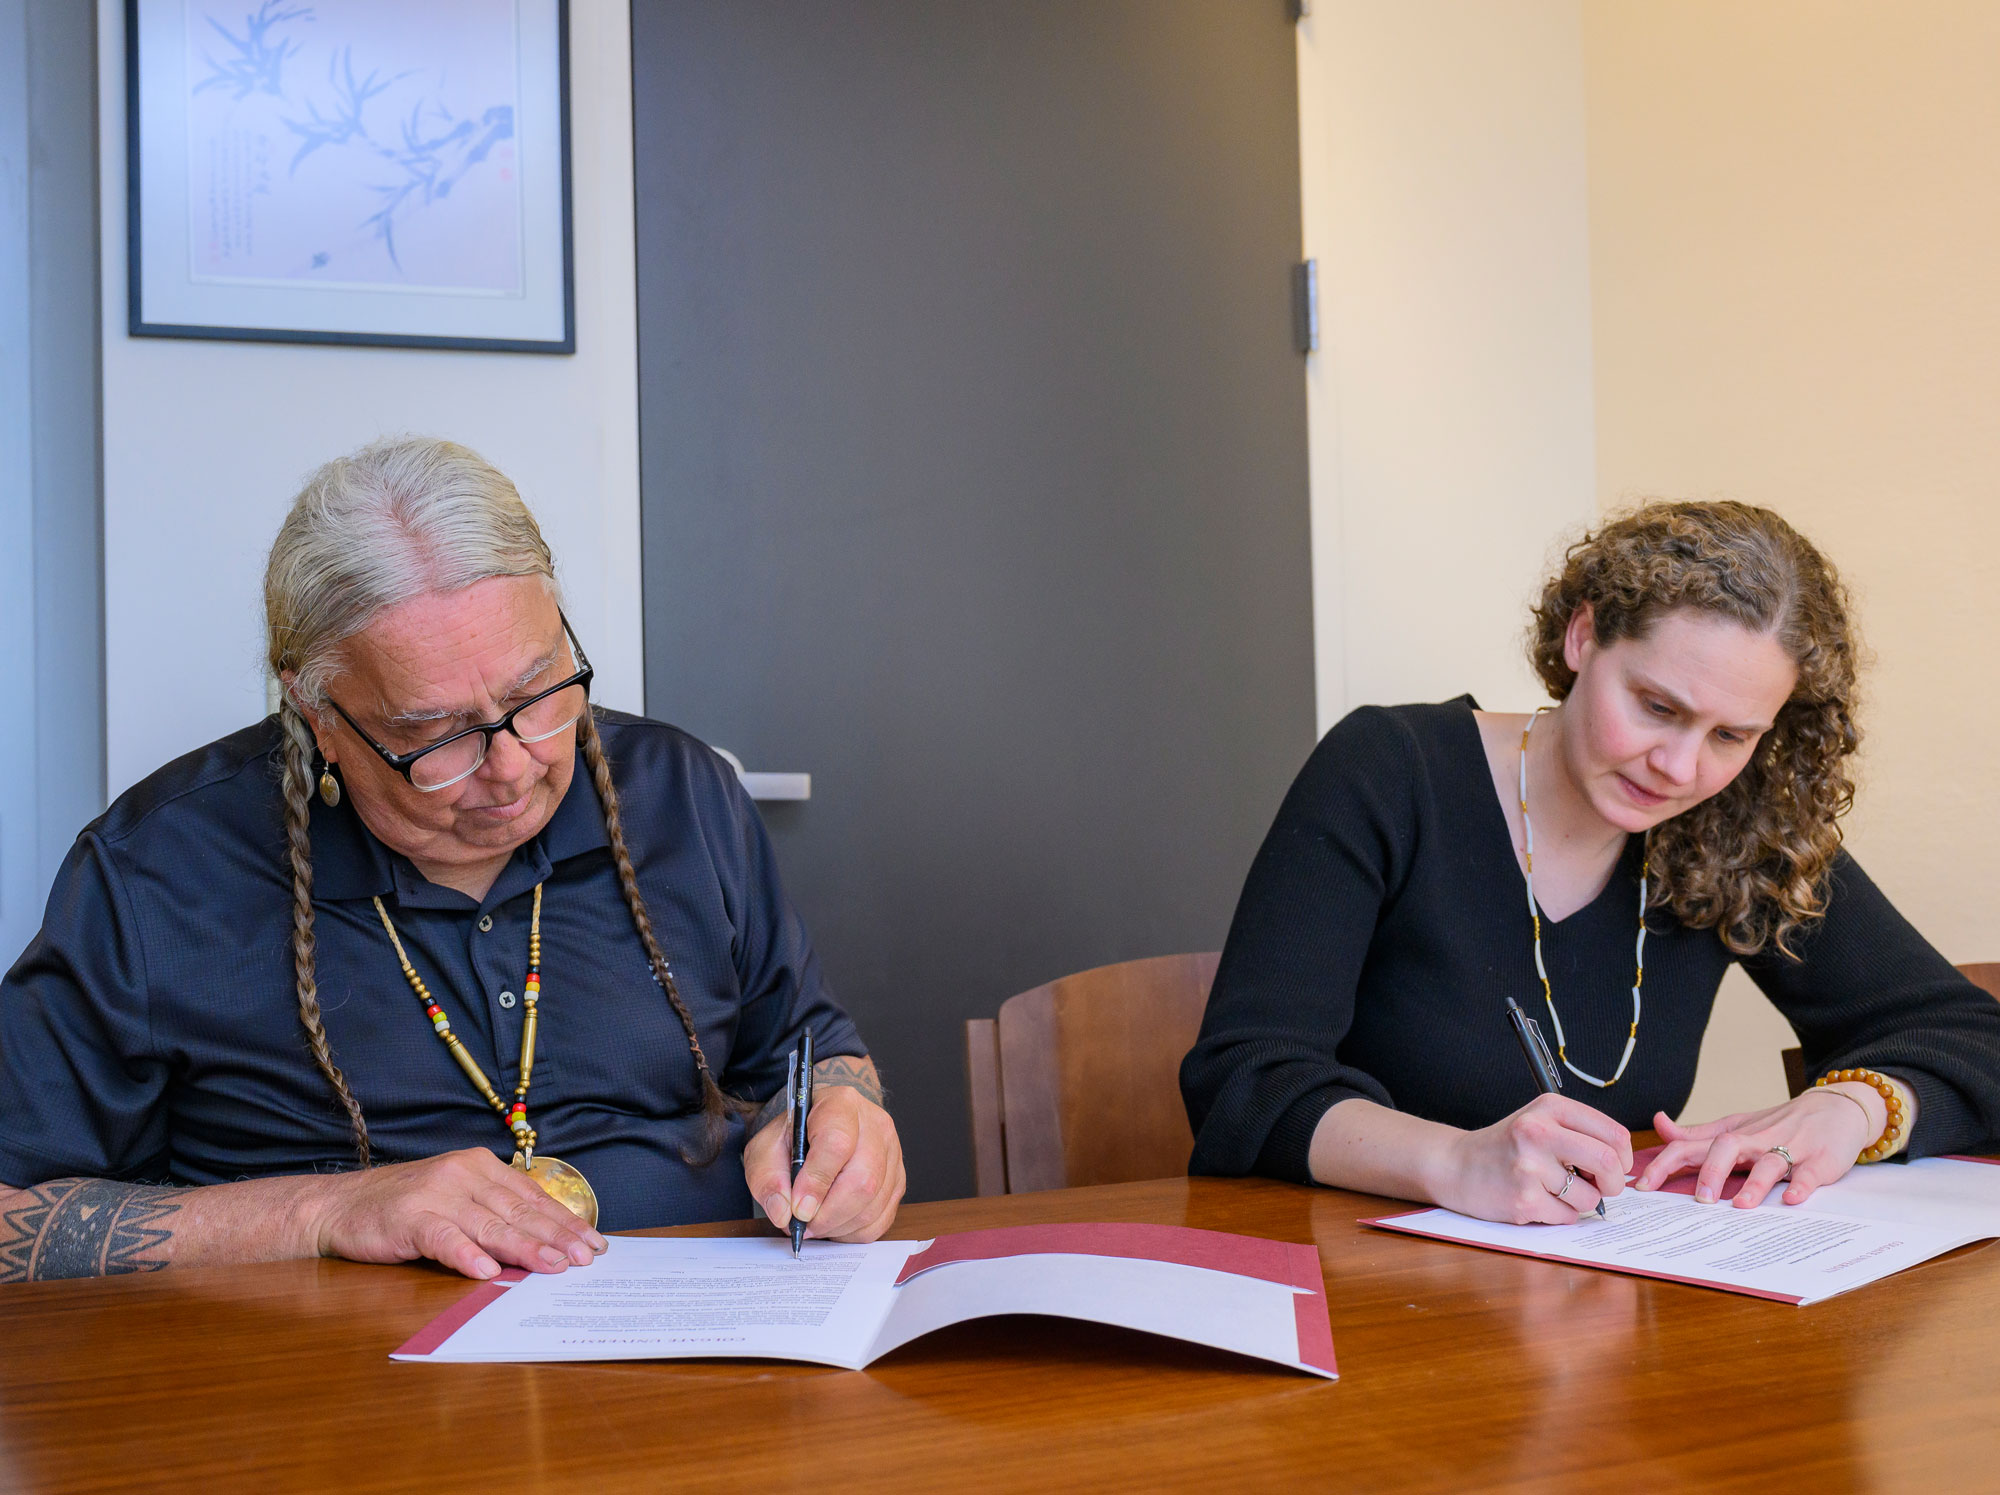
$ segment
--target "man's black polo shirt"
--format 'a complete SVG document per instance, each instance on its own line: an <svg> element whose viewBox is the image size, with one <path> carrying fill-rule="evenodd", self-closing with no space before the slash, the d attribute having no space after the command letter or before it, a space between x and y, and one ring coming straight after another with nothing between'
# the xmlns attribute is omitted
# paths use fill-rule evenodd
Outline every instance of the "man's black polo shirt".
<svg viewBox="0 0 2000 1495"><path fill-rule="evenodd" d="M172 763L129 791L79 837L55 882L41 931L0 986L0 1180L17 1187L71 1175L201 1184L353 1166L349 1124L312 1059L297 1017L277 724L270 718ZM317 976L325 1029L383 1161L409 1160L474 1145L511 1157L511 1138L438 1039L402 974L370 898L382 895L413 963L498 1091L510 1095L517 1076L532 887L543 881L541 1018L529 1104L541 1151L571 1161L591 1179L607 1230L750 1215L740 1161L741 1127L715 1164L690 1168L679 1154L700 1132L700 1089L682 1027L655 981L619 889L598 799L580 762L563 800L541 834L517 850L482 902L432 883L368 832L350 806L311 805ZM761 1100L782 1088L788 1052L809 1024L820 1056L866 1053L852 1024L824 986L808 936L784 892L760 818L727 765L704 746L671 726L604 711L599 718L630 850L655 929L724 1089Z"/></svg>

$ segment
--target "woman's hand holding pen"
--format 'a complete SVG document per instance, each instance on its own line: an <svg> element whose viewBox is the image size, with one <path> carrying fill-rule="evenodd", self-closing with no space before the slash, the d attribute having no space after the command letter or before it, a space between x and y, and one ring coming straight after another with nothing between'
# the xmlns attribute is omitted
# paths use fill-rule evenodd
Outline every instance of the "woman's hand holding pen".
<svg viewBox="0 0 2000 1495"><path fill-rule="evenodd" d="M1581 1102L1558 1094L1542 1094L1493 1126L1454 1135L1428 1192L1437 1203L1463 1214L1504 1223L1568 1224L1595 1210L1601 1198L1621 1193L1632 1164L1631 1138L1624 1126Z"/></svg>
<svg viewBox="0 0 2000 1495"><path fill-rule="evenodd" d="M1811 1089L1783 1105L1728 1116L1694 1126L1683 1126L1661 1113L1655 1121L1665 1145L1634 1181L1636 1189L1653 1190L1678 1173L1696 1168L1696 1199L1709 1203L1720 1198L1724 1182L1739 1164L1749 1164L1749 1174L1733 1202L1739 1208L1755 1208L1778 1184L1785 1184L1783 1203L1800 1204L1820 1186L1834 1182L1855 1165L1858 1154L1884 1132L1887 1110L1879 1094L1869 1085L1846 1083ZM1914 1126L1914 1097L1904 1096L1908 1125Z"/></svg>
<svg viewBox="0 0 2000 1495"><path fill-rule="evenodd" d="M829 1083L824 1064L815 1069L820 1078L807 1126L809 1149L806 1162L795 1183L790 1179L789 1130L782 1110L745 1145L744 1166L749 1189L775 1227L787 1231L794 1211L808 1223L808 1238L867 1242L879 1238L893 1221L907 1182L897 1127L885 1109L850 1083ZM836 1060L826 1064L852 1064L856 1061Z"/></svg>

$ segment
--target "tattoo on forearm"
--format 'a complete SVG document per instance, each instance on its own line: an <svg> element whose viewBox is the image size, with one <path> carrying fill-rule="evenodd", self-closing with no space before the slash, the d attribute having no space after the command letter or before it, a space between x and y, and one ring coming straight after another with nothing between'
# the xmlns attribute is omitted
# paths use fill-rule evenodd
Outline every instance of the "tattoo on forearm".
<svg viewBox="0 0 2000 1495"><path fill-rule="evenodd" d="M173 1236L172 1218L181 1208L179 1189L70 1177L21 1190L13 1206L0 1214L0 1283L116 1275L158 1270L169 1264L161 1249Z"/></svg>
<svg viewBox="0 0 2000 1495"><path fill-rule="evenodd" d="M836 1057L814 1065L815 1085L819 1087L844 1086L856 1089L873 1104L880 1106L884 1103L884 1091L872 1059L864 1058Z"/></svg>
<svg viewBox="0 0 2000 1495"><path fill-rule="evenodd" d="M837 1086L854 1088L873 1104L883 1106L885 1093L872 1059L841 1056L821 1061L813 1065L815 1089ZM770 1123L784 1116L787 1104L786 1092L782 1088L760 1108L748 1125L748 1134L754 1136Z"/></svg>

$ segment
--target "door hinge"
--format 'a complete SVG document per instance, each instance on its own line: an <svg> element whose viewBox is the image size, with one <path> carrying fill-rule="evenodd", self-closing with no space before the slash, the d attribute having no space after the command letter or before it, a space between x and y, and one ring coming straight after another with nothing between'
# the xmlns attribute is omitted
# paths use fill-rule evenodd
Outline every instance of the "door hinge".
<svg viewBox="0 0 2000 1495"><path fill-rule="evenodd" d="M1293 269L1293 305L1296 350L1303 354L1318 352L1320 339L1316 259L1307 259Z"/></svg>

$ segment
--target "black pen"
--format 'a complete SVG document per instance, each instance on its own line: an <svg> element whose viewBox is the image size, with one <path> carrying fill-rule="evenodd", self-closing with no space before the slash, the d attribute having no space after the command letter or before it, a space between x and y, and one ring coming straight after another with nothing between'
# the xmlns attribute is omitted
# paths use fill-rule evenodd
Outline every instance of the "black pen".
<svg viewBox="0 0 2000 1495"><path fill-rule="evenodd" d="M1523 1011L1512 997L1507 997L1508 1016L1536 1081L1539 1094L1557 1094L1563 1087L1561 1077L1538 1024ZM1607 1214L1601 1197L1595 1209L1601 1219ZM1567 1169L1573 1179L1576 1175L1576 1169L1572 1167Z"/></svg>
<svg viewBox="0 0 2000 1495"><path fill-rule="evenodd" d="M808 1029L802 1036L802 1049L792 1051L788 1076L788 1110L791 1114L792 1130L791 1180L795 1188L797 1178L806 1163L808 1144L808 1120L812 1103L813 1081L813 1036ZM801 1254L806 1224L794 1213L790 1222L791 1249L795 1259Z"/></svg>

